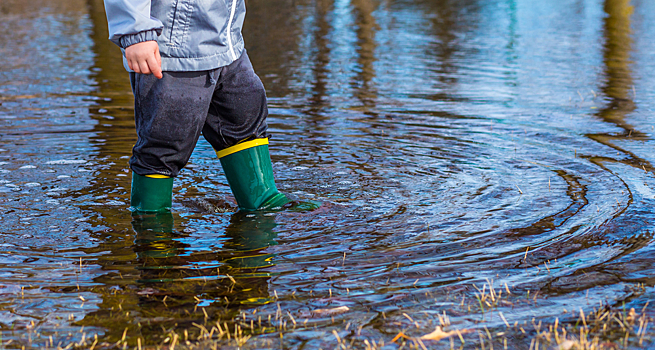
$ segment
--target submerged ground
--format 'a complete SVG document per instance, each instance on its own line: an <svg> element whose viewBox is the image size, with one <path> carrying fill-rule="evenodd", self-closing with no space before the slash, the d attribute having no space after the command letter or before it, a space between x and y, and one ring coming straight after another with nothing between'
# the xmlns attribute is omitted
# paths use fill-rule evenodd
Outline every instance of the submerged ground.
<svg viewBox="0 0 655 350"><path fill-rule="evenodd" d="M201 139L190 162L175 183L173 215L136 217L128 210L130 175L127 163L134 140L131 91L118 51L108 40L102 0L3 0L0 4L0 222L0 348L253 348L289 349L508 348L655 348L655 241L655 168L653 102L655 95L655 1L640 0L249 0L245 37L249 54L269 93L271 149L278 186L298 199L323 202L320 209L308 212L234 213L229 188L211 147Z"/></svg>

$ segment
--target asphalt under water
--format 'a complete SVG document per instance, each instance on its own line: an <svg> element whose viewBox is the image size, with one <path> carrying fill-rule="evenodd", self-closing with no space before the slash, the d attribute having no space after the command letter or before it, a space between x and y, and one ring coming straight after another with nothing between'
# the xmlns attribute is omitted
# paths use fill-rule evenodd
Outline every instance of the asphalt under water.
<svg viewBox="0 0 655 350"><path fill-rule="evenodd" d="M250 58L268 91L270 113L271 151L278 188L302 201L312 200L324 203L319 210L303 212L236 213L220 164L208 143L200 140L190 162L175 182L172 215L135 216L128 210L130 178L127 162L135 139L131 90L117 50L108 40L102 0L1 1L0 14L0 154L0 335L5 347L66 345L97 334L100 343L161 344L171 331L193 330L196 323L249 324L254 312L298 325L287 331L253 331L253 339L274 339L273 347L316 349L337 347L333 329L342 338L385 340L387 344L399 331L429 334L445 311L453 329L505 328L504 319L475 309L464 312L456 306L487 283L516 295L501 311L509 324L553 321L567 310L589 311L600 306L642 309L655 298L655 166L654 79L655 2L642 0L567 0L555 2L526 0L249 0L244 34ZM514 348L529 347L529 340L512 338ZM322 308L341 311L317 315Z"/></svg>

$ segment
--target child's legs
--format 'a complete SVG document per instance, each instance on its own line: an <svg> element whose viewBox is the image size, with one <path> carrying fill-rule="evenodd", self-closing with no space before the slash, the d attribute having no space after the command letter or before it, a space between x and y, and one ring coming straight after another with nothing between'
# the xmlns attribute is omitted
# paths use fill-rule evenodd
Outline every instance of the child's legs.
<svg viewBox="0 0 655 350"><path fill-rule="evenodd" d="M187 163L195 146L204 125L214 89L214 83L206 72L164 72L162 80L150 75L131 73L130 77L135 100L135 120L138 139L133 149L133 154L130 160L130 165L133 171L140 175L160 174L175 177Z"/></svg>
<svg viewBox="0 0 655 350"><path fill-rule="evenodd" d="M219 74L207 117L202 133L215 150L221 150L232 146L244 140L267 137L266 132L267 128L266 119L268 114L266 96L263 84L255 73L245 50L240 58L228 66L219 69Z"/></svg>

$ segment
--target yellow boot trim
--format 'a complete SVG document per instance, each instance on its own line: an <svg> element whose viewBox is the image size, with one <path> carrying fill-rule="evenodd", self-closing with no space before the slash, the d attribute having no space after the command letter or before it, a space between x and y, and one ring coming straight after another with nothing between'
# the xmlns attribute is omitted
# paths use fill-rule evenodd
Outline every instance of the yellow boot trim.
<svg viewBox="0 0 655 350"><path fill-rule="evenodd" d="M157 174L152 174L150 175L145 175L145 177L152 178L161 179L170 178L170 176L163 175Z"/></svg>
<svg viewBox="0 0 655 350"><path fill-rule="evenodd" d="M261 138L253 140L239 143L238 144L222 150L216 152L219 159L237 152L247 149L262 145L269 145L268 138Z"/></svg>

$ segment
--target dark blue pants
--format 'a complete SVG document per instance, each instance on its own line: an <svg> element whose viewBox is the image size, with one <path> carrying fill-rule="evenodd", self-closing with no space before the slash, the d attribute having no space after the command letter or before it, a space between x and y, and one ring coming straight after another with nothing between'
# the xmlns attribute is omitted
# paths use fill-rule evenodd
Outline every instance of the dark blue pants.
<svg viewBox="0 0 655 350"><path fill-rule="evenodd" d="M216 150L222 150L244 140L267 137L267 129L266 118L268 114L265 91L261 81L254 71L245 49L240 58L228 66L209 71L189 72L164 72L162 80L151 75L130 73L131 83L135 99L135 120L138 139L133 149L130 166L134 172L140 175L160 174L175 177L187 163L201 133Z"/></svg>

